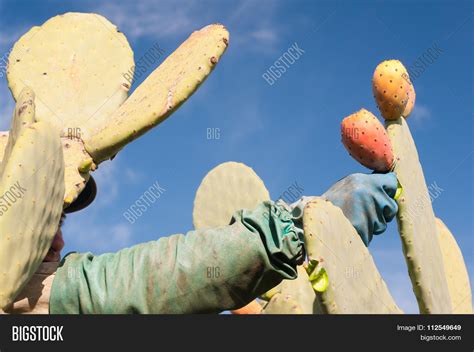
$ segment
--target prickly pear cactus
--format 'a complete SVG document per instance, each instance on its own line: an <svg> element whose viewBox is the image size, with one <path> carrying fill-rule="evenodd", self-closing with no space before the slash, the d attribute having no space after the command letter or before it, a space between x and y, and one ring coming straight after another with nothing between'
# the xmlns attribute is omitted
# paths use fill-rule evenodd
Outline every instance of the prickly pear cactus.
<svg viewBox="0 0 474 352"><path fill-rule="evenodd" d="M97 128L92 137L85 142L86 148L96 162L107 159L114 155L124 146L164 120L192 95L212 71L227 48L229 38L229 34L224 26L219 24L213 24L195 32L148 77L135 91L130 97L110 118Z"/></svg>
<svg viewBox="0 0 474 352"><path fill-rule="evenodd" d="M0 309L4 309L12 302L45 257L57 230L63 206L64 184L64 164L61 144L59 134L52 125L45 121L35 122L34 93L26 87L19 96L12 122L12 126L0 169L0 192L2 199L0 206Z"/></svg>
<svg viewBox="0 0 474 352"><path fill-rule="evenodd" d="M78 129L86 137L91 133L90 128L97 121L104 120L126 100L130 88L124 74L134 67L133 52L125 36L111 23L105 18L96 14L68 13L51 18L40 27L34 27L17 41L10 55L7 73L9 87L16 101L23 87L28 86L34 90L37 97L37 110L36 115L39 122L45 120L67 133L67 128Z"/></svg>
<svg viewBox="0 0 474 352"><path fill-rule="evenodd" d="M277 293L272 296L270 300L264 307L262 314L303 314L303 311L300 305L300 302L290 295L286 295L282 293Z"/></svg>
<svg viewBox="0 0 474 352"><path fill-rule="evenodd" d="M316 198L307 204L304 210L303 220L304 234L308 258L317 261L321 267L325 269L330 285L322 292L315 292L318 302L323 313L336 314L381 314L402 313L393 299L384 281L380 275L367 248L361 240L356 231L339 208L333 205L328 201L321 198Z"/></svg>
<svg viewBox="0 0 474 352"><path fill-rule="evenodd" d="M395 120L386 121L386 129L391 140L396 160L394 171L396 173L403 190L398 200L399 210L397 216L398 227L413 289L416 296L421 313L447 314L452 312L451 302L445 270L438 238L439 236L434 214L427 187L415 144L406 121L402 116Z"/></svg>
<svg viewBox="0 0 474 352"><path fill-rule="evenodd" d="M446 277L451 300L452 312L454 314L472 314L472 294L469 277L462 253L453 235L441 219L436 218L436 224L439 236L439 242L442 254Z"/></svg>
<svg viewBox="0 0 474 352"><path fill-rule="evenodd" d="M264 307L262 313L265 314L316 314L321 312L321 310L316 299L315 293L312 287L307 273L303 266L297 266L298 276L295 280L283 280L280 285L271 290L261 297L264 300L268 301Z"/></svg>
<svg viewBox="0 0 474 352"><path fill-rule="evenodd" d="M130 74L134 69L133 53L124 34L105 18L96 14L68 13L51 19L39 27L34 27L15 44L9 59L7 74L10 90L17 101L21 90L28 84L36 93L38 105L37 114L38 121L48 121L60 130L65 160L65 206L71 204L83 190L91 172L95 170L100 162L113 157L126 145L167 118L183 103L188 99L212 71L227 47L229 35L224 26L218 24L208 26L194 33L172 54L135 90L134 94L127 99L130 83ZM4 144L4 137L0 137L0 147Z"/></svg>
<svg viewBox="0 0 474 352"><path fill-rule="evenodd" d="M226 162L217 166L208 173L202 181L196 193L193 211L193 222L195 229L199 229L216 227L228 225L234 212L240 209L253 209L260 203L271 198L263 182L253 170L244 164L235 162Z"/></svg>

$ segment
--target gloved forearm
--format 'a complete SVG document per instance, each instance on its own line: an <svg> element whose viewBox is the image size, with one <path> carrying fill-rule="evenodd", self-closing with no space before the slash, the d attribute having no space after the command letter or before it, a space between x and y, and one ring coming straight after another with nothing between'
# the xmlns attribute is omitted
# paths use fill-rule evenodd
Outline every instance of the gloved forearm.
<svg viewBox="0 0 474 352"><path fill-rule="evenodd" d="M397 213L398 209L397 202L393 199L396 193L398 182L395 173L389 173L385 174L353 174L340 180L327 191L321 197L329 201L334 205L340 208L345 216L355 228L365 245L368 246L374 236L383 233L387 227L387 223L391 221ZM303 197L291 205L293 220L298 227L302 228L303 224L303 210L307 203L316 197Z"/></svg>
<svg viewBox="0 0 474 352"><path fill-rule="evenodd" d="M106 254L95 257L91 254L70 254L58 270L52 288L50 303L50 313L215 313L241 307L276 285L283 279L296 279L296 265L303 261L304 255L301 230L295 227L289 214L276 208L272 202L265 202L252 211L244 210L237 212L234 216L232 225L219 228L189 232L186 236L175 235L125 249L113 254Z"/></svg>

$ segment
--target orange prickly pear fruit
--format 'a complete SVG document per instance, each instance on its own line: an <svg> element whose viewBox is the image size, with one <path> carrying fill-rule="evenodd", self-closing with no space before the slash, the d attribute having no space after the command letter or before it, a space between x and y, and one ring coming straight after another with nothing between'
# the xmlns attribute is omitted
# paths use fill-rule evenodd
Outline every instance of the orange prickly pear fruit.
<svg viewBox="0 0 474 352"><path fill-rule="evenodd" d="M365 109L361 110L345 118L341 124L341 135L343 144L351 156L360 163L368 168L378 172L386 172L392 169L394 158L391 143L385 129L378 119L370 112Z"/></svg>
<svg viewBox="0 0 474 352"><path fill-rule="evenodd" d="M409 100L409 95L411 83L406 69L400 61L396 60L390 60L381 62L375 69L372 81L372 86L373 94L379 109L385 120L396 120L403 114Z"/></svg>
<svg viewBox="0 0 474 352"><path fill-rule="evenodd" d="M409 116L412 111L413 110L416 99L416 95L413 84L410 84L409 89L409 96L407 104L402 115L406 118Z"/></svg>

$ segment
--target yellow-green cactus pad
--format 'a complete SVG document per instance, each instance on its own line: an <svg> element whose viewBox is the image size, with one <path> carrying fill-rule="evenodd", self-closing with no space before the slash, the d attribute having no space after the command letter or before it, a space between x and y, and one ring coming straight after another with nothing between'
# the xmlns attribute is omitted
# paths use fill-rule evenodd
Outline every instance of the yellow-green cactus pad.
<svg viewBox="0 0 474 352"><path fill-rule="evenodd" d="M451 301L438 238L438 231L428 189L426 185L424 176L415 144L405 119L401 117L395 120L386 121L386 128L391 141L396 160L394 170L403 189L401 194L397 201L399 208L397 220L403 251L405 256L412 285L421 314L448 314L452 312Z"/></svg>
<svg viewBox="0 0 474 352"><path fill-rule="evenodd" d="M304 314L298 301L291 296L280 293L276 293L264 307L262 314Z"/></svg>
<svg viewBox="0 0 474 352"><path fill-rule="evenodd" d="M300 312L303 314L314 314L319 312L315 294L312 287L307 273L303 266L301 265L297 267L298 277L293 280L283 280L279 286L279 291L283 296L288 297L297 302L298 302ZM286 311L291 310L291 302L287 302L290 306L283 309ZM281 301L280 305L284 305ZM283 310L280 314L284 314Z"/></svg>
<svg viewBox="0 0 474 352"><path fill-rule="evenodd" d="M96 166L92 159L85 150L82 141L68 138L69 137L61 137L65 165L64 178L65 183L64 206L66 207L72 203L79 195L81 193L90 177L89 172L95 170ZM9 134L8 132L0 132L0 160L3 160Z"/></svg>
<svg viewBox="0 0 474 352"><path fill-rule="evenodd" d="M174 52L143 82L117 111L95 131L93 136L85 141L86 149L91 155L96 163L100 162L113 156L128 143L137 138L164 120L192 95L214 68L227 47L229 38L229 33L223 25L213 24L195 32Z"/></svg>
<svg viewBox="0 0 474 352"><path fill-rule="evenodd" d="M457 314L472 314L472 295L469 277L462 253L453 235L441 219L436 218L436 224L438 229L440 246L443 258L444 267L449 291L451 299L452 313Z"/></svg>
<svg viewBox="0 0 474 352"><path fill-rule="evenodd" d="M46 255L58 226L63 205L64 185L64 166L62 149L58 133L48 122L43 121L23 126L20 131L11 149L10 155L2 160L2 170L0 177L0 309L4 308L11 303L35 271ZM15 116L21 117L21 102L17 107Z"/></svg>
<svg viewBox="0 0 474 352"><path fill-rule="evenodd" d="M130 86L125 74L134 68L133 53L126 38L115 26L102 16L95 14L68 13L51 18L40 27L34 27L15 44L9 58L7 76L10 89L16 101L25 85L30 87L36 92L36 117L38 121L47 120L67 133L67 129L80 129L84 139L95 124L103 121L126 100Z"/></svg>
<svg viewBox="0 0 474 352"><path fill-rule="evenodd" d="M315 292L321 313L338 314L382 314L403 313L396 304L378 270L368 250L351 224L343 214L341 210L328 201L321 198L315 198L306 205L303 216L304 237L308 256L310 260L316 260L319 266L326 271L329 285L323 292Z"/></svg>
<svg viewBox="0 0 474 352"><path fill-rule="evenodd" d="M11 130L9 134L8 132L9 138L2 137L7 140L7 142L2 150L3 153L2 158L8 159L12 151L14 145L24 127L28 126L35 122L35 95L33 91L29 88L25 88L20 94L17 104L14 111L11 123ZM4 162L0 167L0 175L4 170L6 164Z"/></svg>
<svg viewBox="0 0 474 352"><path fill-rule="evenodd" d="M235 210L244 209L253 209L260 203L270 199L269 193L263 182L251 168L241 163L233 162L227 162L219 165L210 171L203 179L197 191L194 202L193 217L193 222L195 229L210 228L228 225Z"/></svg>
<svg viewBox="0 0 474 352"><path fill-rule="evenodd" d="M92 159L85 150L82 141L71 139L66 137L62 137L61 140L63 148L65 167L65 189L64 202L66 207L72 203L77 198L84 188L90 176L89 171L93 171L96 166L92 161Z"/></svg>

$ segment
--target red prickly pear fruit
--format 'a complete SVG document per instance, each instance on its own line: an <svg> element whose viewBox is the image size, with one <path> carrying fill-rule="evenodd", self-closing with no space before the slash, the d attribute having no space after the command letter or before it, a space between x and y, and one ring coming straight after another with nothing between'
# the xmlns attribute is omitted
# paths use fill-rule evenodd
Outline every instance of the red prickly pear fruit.
<svg viewBox="0 0 474 352"><path fill-rule="evenodd" d="M409 116L412 111L413 110L416 99L416 95L413 84L410 84L409 91L409 98L406 106L404 111L402 115L406 118Z"/></svg>
<svg viewBox="0 0 474 352"><path fill-rule="evenodd" d="M392 148L389 138L383 126L377 118L370 112L362 108L361 110L343 119L341 126L341 131L342 141L346 149L352 157L366 167L378 172L386 172L392 169L394 160Z"/></svg>
<svg viewBox="0 0 474 352"><path fill-rule="evenodd" d="M409 94L411 83L406 69L400 61L396 60L387 60L389 61L384 61L377 66L373 74L372 85L373 94L382 116L387 120L396 120L402 115L409 100Z"/></svg>

